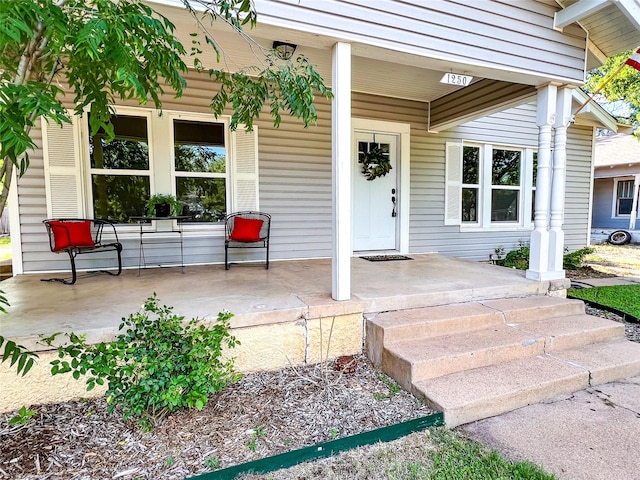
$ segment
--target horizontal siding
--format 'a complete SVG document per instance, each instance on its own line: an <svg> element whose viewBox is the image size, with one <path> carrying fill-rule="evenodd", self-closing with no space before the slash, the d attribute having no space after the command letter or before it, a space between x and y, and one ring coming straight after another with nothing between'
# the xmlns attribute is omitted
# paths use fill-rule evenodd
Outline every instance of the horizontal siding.
<svg viewBox="0 0 640 480"><path fill-rule="evenodd" d="M427 2L416 0L392 1L346 0L328 2L289 0L257 0L256 5L261 22L360 43L452 62L486 66L506 71L518 70L539 73L545 76L583 81L586 34L577 26L570 26L560 32L553 29L553 16L560 8L555 3L530 0L511 1L487 0L476 2L444 0L431 0Z"/></svg>
<svg viewBox="0 0 640 480"><path fill-rule="evenodd" d="M568 130L567 147L567 176L565 202L565 215L563 227L565 234L565 246L571 251L585 247L589 229L589 207L591 191L592 154L593 144L593 127L571 125Z"/></svg>
<svg viewBox="0 0 640 480"><path fill-rule="evenodd" d="M437 134L427 133L427 103L353 93L353 117L406 123L411 126L410 199L410 253L432 252L485 261L498 245L510 250L529 238L529 231L494 231L460 232L457 226L444 226L444 142L461 140L529 147L537 146L536 105L525 105ZM284 116L279 130L274 128L266 110L257 122L259 137L260 209L272 213L271 259L286 259L330 256L332 251L331 152L331 105L326 99L318 99L316 104L319 117L317 124L305 129L297 120ZM19 198L25 271L68 270L68 258L50 253L42 221L46 216L42 152L38 150L33 154L31 167L20 181ZM572 126L568 131L571 144L568 154L567 221L565 226L569 248L585 244L587 223L591 141L589 128ZM219 226L205 233L186 232L184 240L185 264L223 262L223 237ZM190 81L190 88L180 100L165 99L166 109L207 112L213 84L200 78ZM145 256L149 264L179 261L175 244L145 248ZM139 240L135 231L122 234L124 264L128 267L138 267ZM79 268L114 265L113 255L101 257L90 255L80 259ZM263 259L264 251L257 249L245 251L233 250L233 259ZM36 141L41 146L39 130L33 130Z"/></svg>

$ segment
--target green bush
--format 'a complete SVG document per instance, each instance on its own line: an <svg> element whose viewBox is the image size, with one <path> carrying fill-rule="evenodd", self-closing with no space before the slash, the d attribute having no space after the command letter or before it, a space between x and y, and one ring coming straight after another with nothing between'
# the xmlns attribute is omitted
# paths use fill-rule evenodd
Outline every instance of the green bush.
<svg viewBox="0 0 640 480"><path fill-rule="evenodd" d="M529 265L529 256L530 250L528 244L523 242L519 242L519 248L515 250L509 251L503 259L496 260L496 264L502 266L524 270L528 269Z"/></svg>
<svg viewBox="0 0 640 480"><path fill-rule="evenodd" d="M565 254L563 258L563 268L566 270L576 270L582 267L584 263L584 257L589 254L593 253L594 249L590 247L586 247L570 253Z"/></svg>
<svg viewBox="0 0 640 480"><path fill-rule="evenodd" d="M221 391L226 384L237 380L239 376L233 372L234 358L224 361L221 357L223 345L232 348L240 343L229 332L229 321L233 314L220 312L213 328L208 328L194 319L185 324L184 317L172 313L172 307L159 306L156 294L147 299L142 310L123 319L117 339L109 343L87 344L84 337L73 333L65 334L70 342L58 347L59 360L52 361L51 374L71 373L76 380L87 374L86 382L88 391L107 382L108 389L106 393L110 414L116 406L122 406L124 418L137 417L144 422L159 419L167 413L184 407L202 409L206 404L211 393ZM51 345L57 335L45 339L45 343Z"/></svg>
<svg viewBox="0 0 640 480"><path fill-rule="evenodd" d="M519 242L519 248L506 253L506 256L495 261L497 265L524 270L529 269L529 260L530 250L529 245L523 242ZM577 270L583 266L585 256L593 252L593 248L586 247L570 253L566 253L563 257L563 268L566 270ZM504 251L504 247L499 247L495 249L497 257L501 257ZM567 252L566 247L564 252Z"/></svg>

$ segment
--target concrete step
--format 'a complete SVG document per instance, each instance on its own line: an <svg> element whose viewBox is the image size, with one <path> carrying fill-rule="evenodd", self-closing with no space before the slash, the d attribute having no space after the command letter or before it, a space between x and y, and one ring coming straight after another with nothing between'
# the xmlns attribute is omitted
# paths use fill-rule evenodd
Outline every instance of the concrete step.
<svg viewBox="0 0 640 480"><path fill-rule="evenodd" d="M568 394L589 387L589 371L545 355L532 357L457 373L415 383L413 393L417 396L425 399L430 406L443 412L446 425L450 428L481 419L501 414L533 403L537 403L564 394Z"/></svg>
<svg viewBox="0 0 640 480"><path fill-rule="evenodd" d="M550 354L532 357L456 373L414 383L412 392L420 397L424 397L431 406L444 412L446 424L449 428L503 413L531 404L551 399L559 395L569 394L581 389L640 374L640 344L622 339L594 344Z"/></svg>
<svg viewBox="0 0 640 480"><path fill-rule="evenodd" d="M574 348L595 343L605 342L609 340L624 338L625 329L623 324L610 320L585 314L548 318L515 324L514 328L520 331L528 333L533 336L538 336L544 338L545 353Z"/></svg>
<svg viewBox="0 0 640 480"><path fill-rule="evenodd" d="M410 391L412 383L449 374L544 353L544 336L533 335L505 325L497 325L482 330L424 339L419 338L390 344L384 348L382 356L382 370L396 380L404 388Z"/></svg>
<svg viewBox="0 0 640 480"><path fill-rule="evenodd" d="M540 320L546 318L585 314L585 307L583 302L579 300L562 298L547 296L533 296L535 297L513 298L483 301L483 305L501 312L506 323L514 324L521 323L533 320Z"/></svg>
<svg viewBox="0 0 640 480"><path fill-rule="evenodd" d="M367 354L374 363L381 364L383 348L393 343L414 339L429 338L477 330L507 323L518 323L552 317L584 314L584 302L546 296L533 296L444 305L380 313L366 322Z"/></svg>
<svg viewBox="0 0 640 480"><path fill-rule="evenodd" d="M392 343L384 347L381 360L382 369L406 389L410 389L412 383L448 374L556 351L564 349L568 349L624 337L624 327L621 323L583 314L563 317L547 318L515 324L490 326L482 329L468 332L423 339L419 338Z"/></svg>

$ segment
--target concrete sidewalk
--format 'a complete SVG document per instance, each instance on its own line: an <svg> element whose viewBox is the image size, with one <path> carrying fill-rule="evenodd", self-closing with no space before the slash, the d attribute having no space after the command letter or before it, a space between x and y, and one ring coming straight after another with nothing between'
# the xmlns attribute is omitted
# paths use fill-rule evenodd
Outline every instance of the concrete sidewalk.
<svg viewBox="0 0 640 480"><path fill-rule="evenodd" d="M571 279L572 287L575 284L584 287L595 287L610 286L629 285L633 285L640 284L640 277L611 277L609 278L595 278L575 279Z"/></svg>
<svg viewBox="0 0 640 480"><path fill-rule="evenodd" d="M528 406L502 415L479 421L459 427L462 433L502 452L512 460L530 460L561 479L581 480L614 479L627 480L640 479L640 375L626 380L606 384L580 391L570 396L543 403Z"/></svg>

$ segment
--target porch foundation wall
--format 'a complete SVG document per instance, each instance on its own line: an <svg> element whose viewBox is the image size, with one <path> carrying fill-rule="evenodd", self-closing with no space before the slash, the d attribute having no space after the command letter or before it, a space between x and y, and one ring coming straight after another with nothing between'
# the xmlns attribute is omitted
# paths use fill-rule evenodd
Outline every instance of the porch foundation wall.
<svg viewBox="0 0 640 480"><path fill-rule="evenodd" d="M304 319L276 324L260 325L248 327L232 328L231 332L241 343L234 348L226 350L223 354L224 358L235 357L236 372L245 374L258 371L275 370L292 366L299 366L329 361L340 356L361 353L363 344L363 316L361 312L334 316ZM0 363L0 413L17 410L23 406L30 406L103 396L107 387L97 387L90 392L86 391L85 379L74 380L70 374L52 376L50 372L50 362L58 358L56 351L38 351L39 359L32 369L23 377L16 375L14 367L9 367L9 362Z"/></svg>
<svg viewBox="0 0 640 480"><path fill-rule="evenodd" d="M39 357L33 367L24 377L17 375L15 367L10 367L8 362L0 363L0 413L19 409L23 406L29 407L36 405L103 396L106 391L106 386L97 386L91 392L86 392L86 384L83 378L76 380L69 374L64 374L52 376L50 372L51 367L50 362L58 358L57 351L38 351Z"/></svg>

